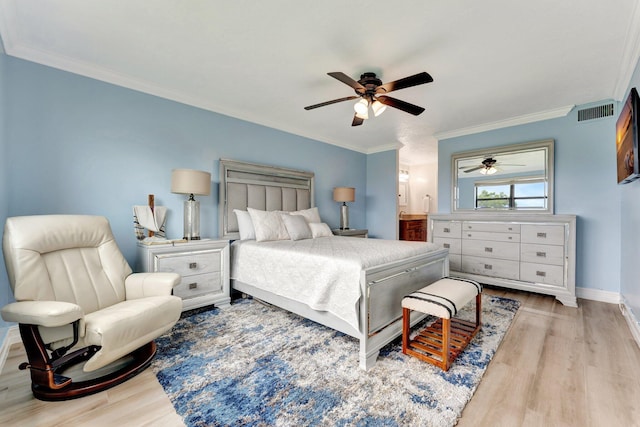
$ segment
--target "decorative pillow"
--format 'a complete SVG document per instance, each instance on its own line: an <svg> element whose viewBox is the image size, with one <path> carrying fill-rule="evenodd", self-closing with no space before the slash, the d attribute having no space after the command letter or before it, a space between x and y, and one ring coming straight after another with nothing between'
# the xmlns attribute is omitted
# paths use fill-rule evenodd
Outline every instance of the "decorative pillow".
<svg viewBox="0 0 640 427"><path fill-rule="evenodd" d="M256 235L253 223L250 215L248 211L242 211L234 208L234 213L236 214L238 225L240 237L241 240L256 240Z"/></svg>
<svg viewBox="0 0 640 427"><path fill-rule="evenodd" d="M308 239L312 238L312 233L310 228L307 223L306 218L301 215L296 215L282 214L281 216L291 240L297 240Z"/></svg>
<svg viewBox="0 0 640 427"><path fill-rule="evenodd" d="M334 236L330 228L329 227L326 223L310 223L308 224L311 230L313 238Z"/></svg>
<svg viewBox="0 0 640 427"><path fill-rule="evenodd" d="M309 209L290 212L290 215L298 215L304 217L307 223L322 223L317 206Z"/></svg>
<svg viewBox="0 0 640 427"><path fill-rule="evenodd" d="M264 211L251 208L247 208L255 229L256 241L285 240L290 239L289 235L282 219L281 211Z"/></svg>

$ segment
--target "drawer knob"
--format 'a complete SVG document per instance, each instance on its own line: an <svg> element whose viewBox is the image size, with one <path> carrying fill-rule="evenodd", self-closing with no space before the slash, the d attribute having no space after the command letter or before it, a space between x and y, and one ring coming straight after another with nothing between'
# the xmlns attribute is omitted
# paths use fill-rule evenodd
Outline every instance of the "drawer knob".
<svg viewBox="0 0 640 427"><path fill-rule="evenodd" d="M450 229L445 227L443 231L443 232L448 233L450 232Z"/></svg>
<svg viewBox="0 0 640 427"><path fill-rule="evenodd" d="M537 237L542 238L546 238L547 236L548 235L544 232L538 232L537 235Z"/></svg>
<svg viewBox="0 0 640 427"><path fill-rule="evenodd" d="M492 265L488 264L484 264L484 268L487 270L492 270Z"/></svg>
<svg viewBox="0 0 640 427"><path fill-rule="evenodd" d="M539 257L546 257L546 252L536 252L536 256Z"/></svg>
<svg viewBox="0 0 640 427"><path fill-rule="evenodd" d="M196 269L197 267L197 263L195 262L191 262L193 263L189 263L189 268L192 269Z"/></svg>
<svg viewBox="0 0 640 427"><path fill-rule="evenodd" d="M448 243L444 243L443 246L445 248L450 248L450 244Z"/></svg>
<svg viewBox="0 0 640 427"><path fill-rule="evenodd" d="M492 247L485 247L484 250L486 252L492 253L493 249Z"/></svg>
<svg viewBox="0 0 640 427"><path fill-rule="evenodd" d="M188 289L193 290L191 289L196 289L197 287L197 282L193 282L195 283L191 283L188 285Z"/></svg>
<svg viewBox="0 0 640 427"><path fill-rule="evenodd" d="M536 271L536 275L541 277L545 277L546 276L546 272L542 271Z"/></svg>

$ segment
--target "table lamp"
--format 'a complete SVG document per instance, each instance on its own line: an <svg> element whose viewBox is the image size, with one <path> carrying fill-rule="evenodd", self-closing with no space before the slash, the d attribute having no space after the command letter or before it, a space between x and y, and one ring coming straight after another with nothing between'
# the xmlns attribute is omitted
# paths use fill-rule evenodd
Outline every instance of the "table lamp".
<svg viewBox="0 0 640 427"><path fill-rule="evenodd" d="M351 187L337 187L333 189L333 199L338 202L342 202L341 208L340 219L340 229L345 230L349 229L348 218L348 207L345 202L353 202L355 199L355 188Z"/></svg>
<svg viewBox="0 0 640 427"><path fill-rule="evenodd" d="M199 202L194 199L194 195L202 195L206 196L210 194L211 182L211 173L202 171L189 169L172 169L171 190L172 193L183 194L188 194L189 198L184 203L184 239L191 240L200 240L200 225Z"/></svg>

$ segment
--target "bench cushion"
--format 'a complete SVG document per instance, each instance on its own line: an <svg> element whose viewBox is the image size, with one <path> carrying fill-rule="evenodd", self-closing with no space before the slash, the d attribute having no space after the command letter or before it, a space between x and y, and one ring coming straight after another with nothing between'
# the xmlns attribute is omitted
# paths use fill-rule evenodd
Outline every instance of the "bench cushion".
<svg viewBox="0 0 640 427"><path fill-rule="evenodd" d="M402 307L443 318L449 319L456 315L459 310L483 291L480 284L472 280L459 278L443 278L403 298L402 303Z"/></svg>

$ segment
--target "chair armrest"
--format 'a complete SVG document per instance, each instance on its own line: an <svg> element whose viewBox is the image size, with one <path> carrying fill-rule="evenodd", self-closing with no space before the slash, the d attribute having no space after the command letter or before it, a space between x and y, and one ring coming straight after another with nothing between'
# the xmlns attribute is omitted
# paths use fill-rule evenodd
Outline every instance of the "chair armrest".
<svg viewBox="0 0 640 427"><path fill-rule="evenodd" d="M22 301L8 304L1 309L1 316L5 321L49 327L54 327L63 326L85 317L81 307L72 303L57 301Z"/></svg>
<svg viewBox="0 0 640 427"><path fill-rule="evenodd" d="M181 276L175 273L154 272L152 273L134 273L125 278L125 284L126 300L130 300L153 296L158 296L171 295L172 288L181 282Z"/></svg>

